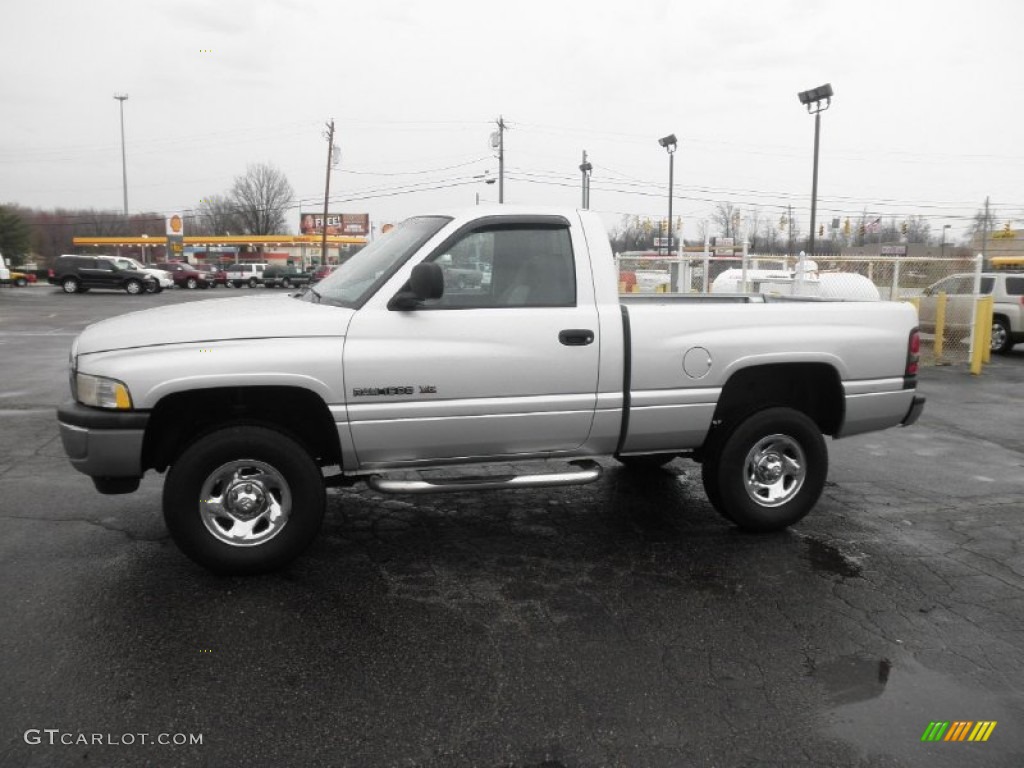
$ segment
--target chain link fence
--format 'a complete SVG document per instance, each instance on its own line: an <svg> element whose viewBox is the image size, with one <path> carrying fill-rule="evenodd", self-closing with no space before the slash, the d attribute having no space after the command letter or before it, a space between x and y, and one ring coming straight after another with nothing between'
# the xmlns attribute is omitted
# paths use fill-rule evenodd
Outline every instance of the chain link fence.
<svg viewBox="0 0 1024 768"><path fill-rule="evenodd" d="M763 293L769 295L799 295L834 300L879 301L907 301L917 306L922 334L922 362L934 364L965 363L969 361L973 319L979 290L985 292L980 282L980 261L972 258L923 258L900 256L873 256L839 257L828 255L803 262L783 254L741 254L720 257L708 252L670 257L659 254L622 254L617 257L621 293Z"/></svg>

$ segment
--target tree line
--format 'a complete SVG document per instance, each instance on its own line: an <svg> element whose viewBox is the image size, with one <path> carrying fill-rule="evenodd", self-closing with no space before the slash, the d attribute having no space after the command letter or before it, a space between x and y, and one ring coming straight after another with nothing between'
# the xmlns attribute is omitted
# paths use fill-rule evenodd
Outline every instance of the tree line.
<svg viewBox="0 0 1024 768"><path fill-rule="evenodd" d="M697 221L697 238L685 239L683 245L702 246L706 240L714 237L733 238L738 245L746 238L753 253L798 253L809 249L809 233L802 228L800 220L788 209L775 208L769 213L755 206L743 208L730 202L721 202L716 204L708 218ZM927 218L916 214L903 217L876 215L865 210L858 214L839 218L824 217L816 222L815 253L839 255L842 248L884 244L917 243L937 245L944 239L947 245L954 246L953 241L946 239L944 227L936 233ZM665 238L667 228L663 219L626 215L610 234L613 250L617 253L632 251L656 251L655 238ZM966 235L969 240L986 229L991 236L996 227L995 215L982 209L975 214ZM673 241L678 243L683 221L677 217L673 222Z"/></svg>
<svg viewBox="0 0 1024 768"><path fill-rule="evenodd" d="M19 265L34 257L46 264L60 254L73 252L73 237L139 237L147 235L160 237L164 236L166 214L157 212L123 213L119 211L77 208L40 209L8 204L0 206L0 252L14 265ZM183 214L185 235L263 235L285 233L288 221L288 215L294 204L294 192L284 173L269 164L254 164L236 178L227 193L204 196L197 208Z"/></svg>

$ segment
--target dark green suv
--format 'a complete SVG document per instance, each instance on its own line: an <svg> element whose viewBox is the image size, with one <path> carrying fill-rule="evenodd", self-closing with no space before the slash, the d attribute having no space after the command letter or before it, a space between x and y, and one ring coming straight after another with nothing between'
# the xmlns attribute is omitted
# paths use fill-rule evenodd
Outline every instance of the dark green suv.
<svg viewBox="0 0 1024 768"><path fill-rule="evenodd" d="M288 288L308 285L311 279L311 274L293 266L274 266L265 268L260 282L267 288Z"/></svg>

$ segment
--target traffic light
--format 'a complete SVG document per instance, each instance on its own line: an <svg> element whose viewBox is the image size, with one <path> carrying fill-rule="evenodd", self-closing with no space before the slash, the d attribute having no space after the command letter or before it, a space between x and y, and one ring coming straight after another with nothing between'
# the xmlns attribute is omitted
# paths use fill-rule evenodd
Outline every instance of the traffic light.
<svg viewBox="0 0 1024 768"><path fill-rule="evenodd" d="M904 221L901 225L901 231L903 235L906 235L908 231L908 226L907 222Z"/></svg>
<svg viewBox="0 0 1024 768"><path fill-rule="evenodd" d="M863 222L859 228L859 233L862 237L866 235L866 226Z"/></svg>
<svg viewBox="0 0 1024 768"><path fill-rule="evenodd" d="M843 231L844 235L849 235L851 231L851 225L849 217L847 217L844 222Z"/></svg>
<svg viewBox="0 0 1024 768"><path fill-rule="evenodd" d="M819 231L818 233L819 237L823 237L824 233L824 227L823 225L819 225Z"/></svg>

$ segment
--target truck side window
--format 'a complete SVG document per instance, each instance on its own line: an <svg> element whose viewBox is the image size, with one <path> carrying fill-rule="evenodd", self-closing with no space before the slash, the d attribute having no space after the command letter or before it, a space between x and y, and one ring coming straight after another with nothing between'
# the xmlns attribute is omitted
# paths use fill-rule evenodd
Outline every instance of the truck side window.
<svg viewBox="0 0 1024 768"><path fill-rule="evenodd" d="M568 228L562 227L509 226L500 228L486 228L469 233L433 260L441 266L445 281L445 292L441 299L425 302L424 307L444 309L513 307L560 307L576 305L576 283L574 259Z"/></svg>

